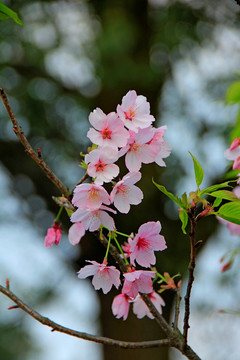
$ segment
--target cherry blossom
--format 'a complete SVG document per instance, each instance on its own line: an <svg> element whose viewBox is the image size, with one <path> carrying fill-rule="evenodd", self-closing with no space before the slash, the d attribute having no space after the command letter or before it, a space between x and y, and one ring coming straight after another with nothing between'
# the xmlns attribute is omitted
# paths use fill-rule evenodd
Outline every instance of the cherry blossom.
<svg viewBox="0 0 240 360"><path fill-rule="evenodd" d="M138 292L146 293L150 293L153 291L152 282L151 278L155 278L155 272L153 271L139 270L132 270L131 272L125 273L123 274L125 278L124 284L122 289L122 293L127 295L132 298L134 298L137 296Z"/></svg>
<svg viewBox="0 0 240 360"><path fill-rule="evenodd" d="M113 202L115 207L121 212L124 213L128 213L130 209L130 204L132 205L136 205L140 203L141 202L143 198L143 194L141 190L137 187L133 185L141 179L141 173L139 172L131 172L124 176L122 180L117 183L114 187L110 195L111 202Z"/></svg>
<svg viewBox="0 0 240 360"><path fill-rule="evenodd" d="M133 265L135 264L134 261L136 260L138 264L144 267L148 267L156 263L156 259L153 251L161 251L167 248L166 243L164 238L162 235L158 235L161 229L161 225L159 221L155 222L149 222L144 224L139 227L138 232L131 244L130 249L131 254L130 255L130 260Z"/></svg>
<svg viewBox="0 0 240 360"><path fill-rule="evenodd" d="M155 130L155 132L152 138L148 143L149 147L148 151L152 151L154 157L154 161L160 166L166 166L165 161L164 163L163 158L165 158L169 156L171 152L171 146L168 142L167 140L163 139L163 136L167 127L168 126L163 126L153 130Z"/></svg>
<svg viewBox="0 0 240 360"><path fill-rule="evenodd" d="M145 128L149 126L154 121L155 121L154 117L150 113L150 105L147 101L146 97L139 95L138 97L136 91L132 90L127 93L122 99L122 104L117 106L117 112L120 118L124 123L127 128L133 131L137 132L139 128Z"/></svg>
<svg viewBox="0 0 240 360"><path fill-rule="evenodd" d="M136 316L140 319L144 317L145 316L147 316L151 319L155 318L154 317L151 313L149 309L141 297L141 296L138 295L134 301L133 304L133 311ZM160 314L162 313L162 306L166 305L165 304L165 303L161 296L154 291L153 291L149 294L147 294L149 298L152 302Z"/></svg>
<svg viewBox="0 0 240 360"><path fill-rule="evenodd" d="M126 320L129 312L130 302L131 300L128 295L124 294L121 293L114 298L112 305L112 311L113 313L116 317L118 319L122 317L123 317L123 320Z"/></svg>
<svg viewBox="0 0 240 360"><path fill-rule="evenodd" d="M112 112L107 115L99 108L97 108L90 114L89 119L90 122L95 129L91 128L88 132L87 135L92 142L100 147L107 146L117 149L126 145L127 141L129 135L127 130L123 127L125 126L116 113Z"/></svg>
<svg viewBox="0 0 240 360"><path fill-rule="evenodd" d="M92 150L90 153L85 156L85 161L88 165L87 171L90 177L95 178L95 184L101 185L105 182L110 182L113 178L117 176L119 172L119 168L114 162L118 160L118 151L110 147L104 147L104 148Z"/></svg>
<svg viewBox="0 0 240 360"><path fill-rule="evenodd" d="M95 261L86 261L88 262L92 264L93 265L87 265L78 272L78 278L83 279L89 276L93 276L92 283L95 289L98 290L102 288L104 294L108 293L111 289L113 285L117 288L120 286L120 271L113 266L108 266L104 261L101 265Z"/></svg>
<svg viewBox="0 0 240 360"><path fill-rule="evenodd" d="M85 235L85 229L82 223L80 222L76 222L78 223L75 223L69 228L68 237L71 244L74 245L78 244L83 236Z"/></svg>
<svg viewBox="0 0 240 360"><path fill-rule="evenodd" d="M45 243L44 243L46 247L50 247L51 246L55 243L57 245L59 244L61 237L61 225L58 225L57 221L56 223L55 221L52 227L48 229L47 234L45 237Z"/></svg>
<svg viewBox="0 0 240 360"><path fill-rule="evenodd" d="M240 156L240 138L235 138L237 139L234 139L229 149L227 149L224 153L225 158L229 160L233 160L236 161ZM235 167L236 170L238 167ZM236 166L236 162L235 165Z"/></svg>
<svg viewBox="0 0 240 360"><path fill-rule="evenodd" d="M127 258L129 258L131 253L130 249L132 241L133 241L133 234L132 232L129 238L128 237L128 242L125 242L123 246L122 244L122 249L124 252L124 256Z"/></svg>
<svg viewBox="0 0 240 360"><path fill-rule="evenodd" d="M130 130L129 133L130 135L126 146L122 148L119 152L119 157L126 154L125 161L126 166L130 172L139 171L142 163L146 164L151 163L155 161L156 155L152 150L147 144L154 136L154 128L150 127L144 128L146 129L141 129L136 133Z"/></svg>
<svg viewBox="0 0 240 360"><path fill-rule="evenodd" d="M72 201L73 205L81 209L83 209L94 210L99 209L102 204L103 203L107 205L111 204L110 203L110 197L106 190L101 186L96 184L80 184L74 189L74 193Z"/></svg>
<svg viewBox="0 0 240 360"><path fill-rule="evenodd" d="M73 222L82 222L83 226L84 226L85 230L88 230L92 232L98 230L101 225L102 225L109 229L110 230L114 230L115 226L114 222L112 218L105 210L115 213L117 212L110 208L103 205L97 210L92 210L94 211L83 209L77 209L72 215L70 219Z"/></svg>

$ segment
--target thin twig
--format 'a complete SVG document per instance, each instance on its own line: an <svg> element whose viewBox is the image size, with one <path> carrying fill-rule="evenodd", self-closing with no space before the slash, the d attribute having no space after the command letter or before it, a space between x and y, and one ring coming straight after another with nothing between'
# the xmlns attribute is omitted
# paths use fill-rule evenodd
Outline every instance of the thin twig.
<svg viewBox="0 0 240 360"><path fill-rule="evenodd" d="M177 288L176 293L175 310L173 326L173 327L176 331L178 328L178 323L180 312L180 304L182 299L180 294L180 290L178 289Z"/></svg>
<svg viewBox="0 0 240 360"><path fill-rule="evenodd" d="M99 336L94 335L83 332L77 331L63 326L58 324L46 317L41 315L36 311L26 304L20 299L11 291L4 287L0 285L0 292L10 298L16 305L16 306L24 311L36 320L42 324L52 328L52 331L55 331L67 334L68 335L106 345L110 345L122 348L129 349L138 349L159 347L164 346L169 346L171 342L167 339L149 341L137 342L130 342L115 340L110 338Z"/></svg>
<svg viewBox="0 0 240 360"><path fill-rule="evenodd" d="M184 299L185 301L185 305L184 324L184 328L183 332L184 340L183 347L186 348L187 343L188 331L189 327L190 305L190 301L191 291L194 279L195 258L196 253L195 244L195 234L196 222L194 214L194 209L191 214L189 214L190 221L191 225L190 240L191 251L190 252L190 261L188 266L189 274L187 289L186 294Z"/></svg>
<svg viewBox="0 0 240 360"><path fill-rule="evenodd" d="M47 176L56 186L64 196L68 197L70 192L69 191L62 182L53 172L39 154L35 152L25 136L23 131L19 125L12 110L10 106L6 95L3 89L1 87L0 90L0 96L11 120L13 125L13 130L14 132L25 149L25 152L37 163Z"/></svg>

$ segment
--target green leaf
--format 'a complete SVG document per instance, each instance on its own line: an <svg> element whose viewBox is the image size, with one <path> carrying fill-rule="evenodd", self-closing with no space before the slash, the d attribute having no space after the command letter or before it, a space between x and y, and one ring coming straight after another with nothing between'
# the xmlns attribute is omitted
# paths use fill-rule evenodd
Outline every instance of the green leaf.
<svg viewBox="0 0 240 360"><path fill-rule="evenodd" d="M203 180L204 175L204 171L202 167L195 157L190 153L192 152L189 152L193 160L194 164L195 177L196 183L198 187L200 186Z"/></svg>
<svg viewBox="0 0 240 360"><path fill-rule="evenodd" d="M239 103L240 101L240 81L235 81L237 82L233 82L228 89L225 98L227 103Z"/></svg>
<svg viewBox="0 0 240 360"><path fill-rule="evenodd" d="M182 203L183 207L187 209L188 207L188 200L186 192L182 195Z"/></svg>
<svg viewBox="0 0 240 360"><path fill-rule="evenodd" d="M168 192L164 186L162 185L160 185L154 182L153 178L152 180L153 182L156 187L167 196L173 201L180 207L183 208L183 205L181 201L178 197L175 197L172 193Z"/></svg>
<svg viewBox="0 0 240 360"><path fill-rule="evenodd" d="M232 187L228 184L233 181L228 181L220 184L213 185L204 189L200 191L200 198L203 195L209 195L213 192L219 189L227 187Z"/></svg>
<svg viewBox="0 0 240 360"><path fill-rule="evenodd" d="M188 223L188 216L185 210L184 211L183 209L179 211L179 217L182 223L182 227L181 227L184 234L186 234L186 230L185 230Z"/></svg>
<svg viewBox="0 0 240 360"><path fill-rule="evenodd" d="M222 218L233 223L240 225L240 202L237 202L233 201L235 202L230 202L223 205L222 205L220 209L218 210L217 215Z"/></svg>
<svg viewBox="0 0 240 360"><path fill-rule="evenodd" d="M23 26L23 24L21 20L19 18L16 12L15 12L2 3L2 1L0 0L0 20L4 20L10 18L18 24L22 26Z"/></svg>
<svg viewBox="0 0 240 360"><path fill-rule="evenodd" d="M212 206L213 208L217 207L221 204L222 200L221 198L216 198Z"/></svg>
<svg viewBox="0 0 240 360"><path fill-rule="evenodd" d="M240 200L236 195L234 192L226 190L218 190L220 191L215 191L209 194L211 196L218 198L227 200L232 201L237 201L239 202Z"/></svg>

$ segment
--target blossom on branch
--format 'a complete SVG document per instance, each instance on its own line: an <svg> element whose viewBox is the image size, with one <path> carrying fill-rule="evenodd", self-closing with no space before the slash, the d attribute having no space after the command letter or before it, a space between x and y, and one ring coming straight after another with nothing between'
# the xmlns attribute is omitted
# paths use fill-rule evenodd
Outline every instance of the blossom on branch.
<svg viewBox="0 0 240 360"><path fill-rule="evenodd" d="M78 278L83 279L89 276L93 276L92 283L95 289L98 290L102 288L104 294L108 293L111 289L113 285L117 288L120 286L120 271L113 266L108 266L104 261L101 265L95 261L86 261L88 262L92 264L93 265L87 265L78 272Z"/></svg>
<svg viewBox="0 0 240 360"><path fill-rule="evenodd" d="M96 184L80 184L74 189L74 193L72 201L73 205L81 209L94 210L95 210L99 209L102 204L103 203L107 205L111 204L110 203L110 197L106 190L101 186Z"/></svg>
<svg viewBox="0 0 240 360"><path fill-rule="evenodd" d="M130 258L131 264L135 265L135 259L138 264L144 267L149 267L157 262L153 251L161 251L167 248L165 240L163 236L158 234L161 230L161 225L159 221L155 222L149 222L144 224L139 227L137 234L131 243L130 250Z"/></svg>
<svg viewBox="0 0 240 360"><path fill-rule="evenodd" d="M140 319L144 317L144 316L148 316L150 319L154 319L154 317L151 313L149 309L139 294L134 301L133 304L133 311L136 316ZM153 291L149 294L147 294L147 295L152 302L153 304L160 314L162 314L162 306L166 305L165 304L165 303L161 296L154 291Z"/></svg>
<svg viewBox="0 0 240 360"><path fill-rule="evenodd" d="M106 148L97 149L93 150L85 156L85 160L86 164L89 164L87 170L89 176L95 179L95 184L101 185L105 182L110 182L113 178L117 176L119 172L119 168L114 162L118 160L118 151L110 147L104 147Z"/></svg>
<svg viewBox="0 0 240 360"><path fill-rule="evenodd" d="M114 230L115 226L114 222L112 218L105 210L112 212L116 214L116 211L106 206L102 205L98 210L91 211L89 210L81 209L77 209L72 215L70 219L73 222L82 222L83 226L84 226L85 230L89 230L91 232L98 230L102 224L103 225L110 230Z"/></svg>
<svg viewBox="0 0 240 360"><path fill-rule="evenodd" d="M117 112L120 118L124 123L127 128L137 133L139 128L145 128L149 126L154 121L155 121L154 117L150 113L150 105L145 96L139 95L138 97L136 91L132 90L127 93L122 99L122 104L117 106Z"/></svg>
<svg viewBox="0 0 240 360"><path fill-rule="evenodd" d="M141 179L141 173L139 172L131 172L126 175L115 185L110 195L111 201L118 210L123 213L128 213L130 209L130 204L135 205L139 204L142 200L143 198L143 194L141 190L137 187L133 185Z"/></svg>
<svg viewBox="0 0 240 360"><path fill-rule="evenodd" d="M155 272L153 271L139 270L133 270L131 271L123 274L125 278L123 287L122 292L122 293L127 295L131 298L135 298L137 296L138 292L147 293L151 293L153 290L152 284L152 280L151 279L155 277Z"/></svg>
<svg viewBox="0 0 240 360"><path fill-rule="evenodd" d="M131 300L128 295L124 294L121 293L114 298L112 305L112 311L113 313L116 317L118 319L122 317L123 317L123 320L126 320L129 312L129 309Z"/></svg>
<svg viewBox="0 0 240 360"><path fill-rule="evenodd" d="M97 108L92 112L90 113L89 120L91 124L95 129L92 128L88 131L87 135L92 142L93 143L101 147L108 146L113 148L117 150L119 146L120 147L126 146L127 140L129 135L127 130L124 128L124 124L115 112L112 112L107 115L99 108Z"/></svg>
<svg viewBox="0 0 240 360"><path fill-rule="evenodd" d="M51 228L48 229L47 234L45 237L45 243L44 243L46 247L50 247L51 246L55 243L57 245L59 244L61 237L61 225L58 225L57 221L56 223L55 221Z"/></svg>

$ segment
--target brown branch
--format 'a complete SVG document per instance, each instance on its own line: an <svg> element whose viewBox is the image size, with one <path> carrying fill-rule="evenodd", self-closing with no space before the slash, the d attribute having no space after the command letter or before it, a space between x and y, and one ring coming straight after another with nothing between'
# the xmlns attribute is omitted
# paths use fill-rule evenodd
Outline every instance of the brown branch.
<svg viewBox="0 0 240 360"><path fill-rule="evenodd" d="M0 285L0 292L9 298L16 304L18 308L22 309L24 311L36 320L42 324L52 328L52 331L56 331L59 332L82 339L95 342L96 343L100 343L106 345L110 345L126 349L143 349L159 347L164 346L169 346L171 342L167 339L149 341L135 342L130 342L115 340L110 338L99 336L94 335L83 332L78 331L62 326L58 324L46 317L41 315L36 311L26 304L21 300L11 291L4 287ZM14 307L9 307L12 309Z"/></svg>
<svg viewBox="0 0 240 360"><path fill-rule="evenodd" d="M185 349L187 344L188 330L190 326L189 327L190 306L190 301L191 291L194 279L195 258L196 254L195 243L195 234L196 222L193 208L191 213L189 213L189 217L191 225L190 240L191 251L190 252L190 261L188 266L189 274L187 289L186 294L184 299L185 301L185 308L184 323L184 327L183 334L184 338L183 349Z"/></svg>
<svg viewBox="0 0 240 360"><path fill-rule="evenodd" d="M23 131L19 125L12 110L10 106L6 95L3 89L1 87L0 89L0 96L11 120L13 125L13 130L14 132L25 149L25 152L37 163L47 176L56 186L64 196L68 197L70 192L69 191L62 182L53 172L42 158L41 155L39 156L39 149L37 153L35 152L25 136Z"/></svg>

